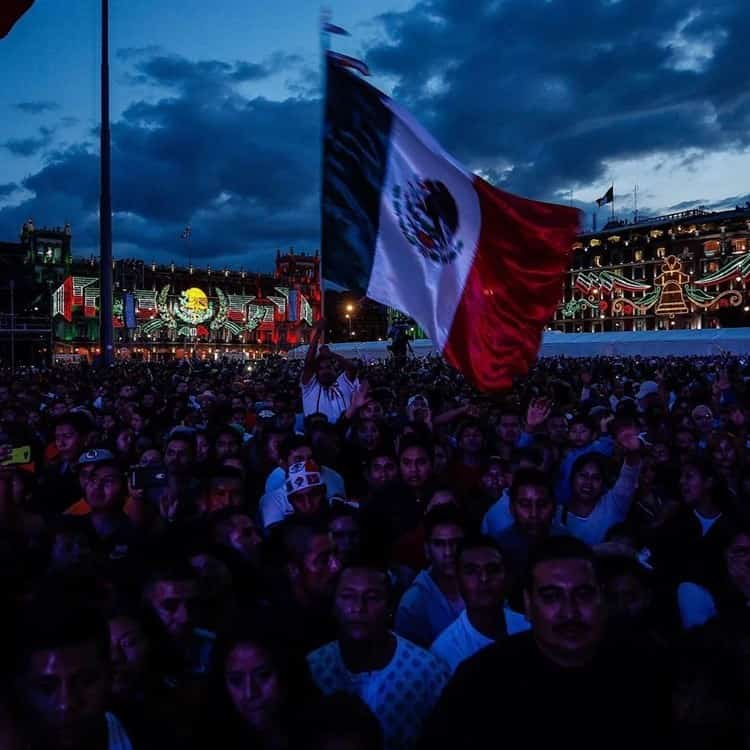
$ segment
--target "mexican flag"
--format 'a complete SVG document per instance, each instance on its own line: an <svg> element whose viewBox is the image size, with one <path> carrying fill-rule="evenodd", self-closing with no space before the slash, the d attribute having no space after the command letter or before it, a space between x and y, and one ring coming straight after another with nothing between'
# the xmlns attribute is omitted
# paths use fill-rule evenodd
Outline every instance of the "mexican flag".
<svg viewBox="0 0 750 750"><path fill-rule="evenodd" d="M324 278L408 314L428 332L435 346L451 364L483 391L507 389L515 376L526 373L537 356L543 328L551 318L562 294L562 286L579 223L579 212L572 208L529 200L497 189L459 164L411 116L388 97L328 57L322 210L322 255Z"/></svg>
<svg viewBox="0 0 750 750"><path fill-rule="evenodd" d="M14 25L20 18L33 4L34 0L0 0L0 40L8 35Z"/></svg>

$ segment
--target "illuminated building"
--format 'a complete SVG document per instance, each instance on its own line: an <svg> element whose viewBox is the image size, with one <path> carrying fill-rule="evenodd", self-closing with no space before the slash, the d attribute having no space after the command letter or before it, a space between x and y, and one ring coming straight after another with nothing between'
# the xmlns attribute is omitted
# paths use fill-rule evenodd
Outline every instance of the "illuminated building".
<svg viewBox="0 0 750 750"><path fill-rule="evenodd" d="M572 263L565 281L562 300L550 325L550 329L566 332L637 331L676 329L698 329L748 325L750 321L750 294L746 288L750 271L750 208L749 204L729 211L711 212L699 209L629 223L612 221L600 231L581 234L573 249Z"/></svg>
<svg viewBox="0 0 750 750"><path fill-rule="evenodd" d="M277 253L275 273L265 275L236 270L155 265L138 260L116 260L114 271L114 315L115 339L119 356L170 358L194 355L204 358L214 358L239 352L253 358L271 352L283 352L308 340L311 326L320 316L319 256L291 251L285 254ZM56 354L94 356L98 353L99 297L98 261L92 260L74 263L72 271L52 293L52 308Z"/></svg>

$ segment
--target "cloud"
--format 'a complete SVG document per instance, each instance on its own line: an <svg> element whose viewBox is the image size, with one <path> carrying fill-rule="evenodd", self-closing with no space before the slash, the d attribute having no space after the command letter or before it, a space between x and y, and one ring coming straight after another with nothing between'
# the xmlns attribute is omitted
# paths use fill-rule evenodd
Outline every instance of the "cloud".
<svg viewBox="0 0 750 750"><path fill-rule="evenodd" d="M277 248L293 244L302 251L317 248L319 229L320 100L294 96L278 101L241 95L238 88L260 73L252 64L194 61L160 53L154 56L137 56L134 68L143 81L162 94L162 99L134 101L112 125L112 157L113 237L115 254L135 251L148 260L187 262L188 247L178 239L185 224L190 223L193 229L189 250L194 263L218 267L223 264L270 269ZM98 158L95 147L81 144L48 154L46 166L22 182L22 187L34 196L17 205L0 208L0 236L15 235L27 216L44 217L49 222L69 220L73 228L75 253L95 252L98 242ZM285 60L293 65L296 58L275 54L259 65L265 76L284 69Z"/></svg>
<svg viewBox="0 0 750 750"><path fill-rule="evenodd" d="M58 103L50 101L28 101L16 104L17 109L28 114L41 114L46 112L58 110L60 106Z"/></svg>
<svg viewBox="0 0 750 750"><path fill-rule="evenodd" d="M750 5L734 0L719 0L697 13L678 0L632 0L628 2L520 0L466 3L462 0L422 0L406 12L380 15L379 34L372 39L365 57L372 71L392 83L394 96L412 109L446 146L470 167L493 175L504 187L526 195L546 197L562 190L596 184L607 178L607 163L653 155L677 156L688 150L711 152L750 145L750 97L746 92L746 44L742 30L750 24Z"/></svg>
<svg viewBox="0 0 750 750"><path fill-rule="evenodd" d="M0 198L4 198L14 193L18 189L18 185L15 183L7 183L3 184L0 184Z"/></svg>

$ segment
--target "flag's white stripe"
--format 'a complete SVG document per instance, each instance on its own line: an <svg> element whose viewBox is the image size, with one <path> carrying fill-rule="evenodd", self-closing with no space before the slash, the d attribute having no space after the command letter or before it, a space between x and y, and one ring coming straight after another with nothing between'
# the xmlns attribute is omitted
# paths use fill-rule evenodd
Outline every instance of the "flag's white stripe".
<svg viewBox="0 0 750 750"><path fill-rule="evenodd" d="M383 102L393 111L394 117L391 131L387 170L381 196L379 230L367 294L369 298L400 310L412 316L428 333L439 350L444 348L476 253L481 223L480 205L470 174L441 148L439 144L405 111L387 99ZM443 182L458 206L458 228L452 240L462 243L462 250L452 263L441 264L423 256L418 247L408 241L402 229L394 201L394 187L401 187L402 194L416 178ZM402 199L401 214L405 218L406 210Z"/></svg>

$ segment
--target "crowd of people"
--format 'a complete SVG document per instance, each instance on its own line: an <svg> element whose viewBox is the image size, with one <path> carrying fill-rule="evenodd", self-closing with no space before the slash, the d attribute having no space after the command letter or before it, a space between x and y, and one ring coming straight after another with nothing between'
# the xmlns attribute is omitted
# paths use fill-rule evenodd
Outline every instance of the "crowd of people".
<svg viewBox="0 0 750 750"><path fill-rule="evenodd" d="M0 748L131 750L151 749L372 750L488 748L519 739L526 747L749 748L750 607L750 362L738 357L543 359L506 394L480 394L437 357L364 362L344 359L318 343L319 324L305 361L128 363L23 370L0 378L0 537L3 645L0 669Z"/></svg>

